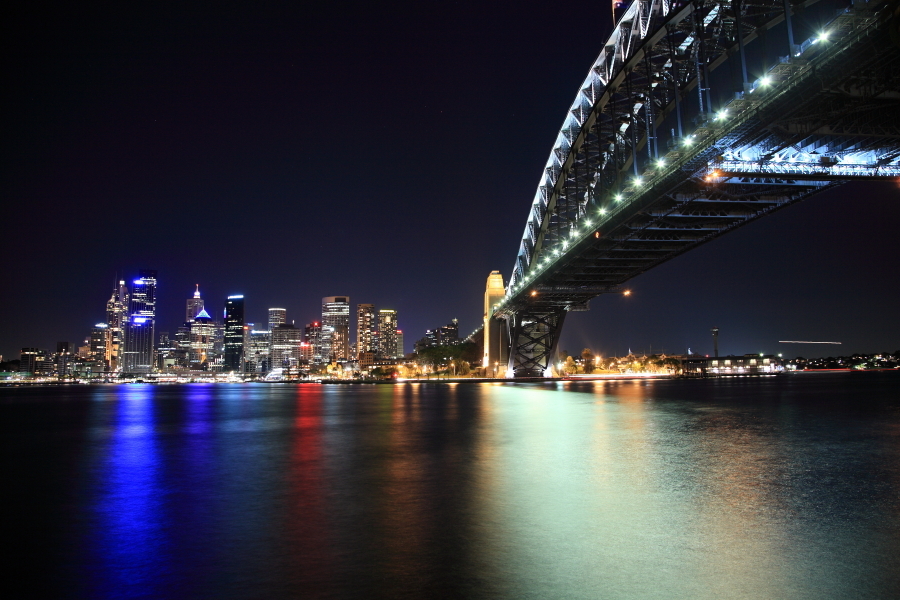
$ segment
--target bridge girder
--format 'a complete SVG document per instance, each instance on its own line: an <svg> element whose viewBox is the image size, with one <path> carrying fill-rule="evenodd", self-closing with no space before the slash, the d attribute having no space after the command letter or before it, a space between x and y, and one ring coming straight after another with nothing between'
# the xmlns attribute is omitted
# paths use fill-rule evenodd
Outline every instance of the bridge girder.
<svg viewBox="0 0 900 600"><path fill-rule="evenodd" d="M855 4L836 17L823 8L830 38L793 45L793 29L786 28L785 9L815 11L818 0L693 1L634 0L606 43L568 112L532 204L506 297L495 307L495 316L508 319L511 344L509 371L518 375L548 372L566 310L585 310L591 297L617 290L628 279L750 221L846 181L889 179L900 176L900 52L888 43L883 0ZM787 55L768 68L767 57L749 42L783 28ZM739 57L743 75L736 81L715 70L723 64L736 65ZM761 75L751 82L748 71Z"/></svg>

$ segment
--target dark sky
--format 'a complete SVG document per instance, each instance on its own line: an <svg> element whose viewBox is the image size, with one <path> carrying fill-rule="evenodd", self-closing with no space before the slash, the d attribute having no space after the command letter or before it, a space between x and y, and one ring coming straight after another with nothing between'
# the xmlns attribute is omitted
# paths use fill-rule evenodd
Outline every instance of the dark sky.
<svg viewBox="0 0 900 600"><path fill-rule="evenodd" d="M159 330L175 330L197 282L208 305L220 310L228 294L245 293L249 320L263 323L268 306L284 307L299 326L319 317L321 297L336 294L398 310L408 349L425 330L458 318L465 333L480 322L485 278L495 268L508 277L540 173L568 107L610 30L607 2L528 3L508 2L418 2L408 3L247 4L239 9L219 3L172 8L155 3L121 3L98 7L29 4L3 16L2 291L0 295L0 354L15 358L23 345L54 349L57 340L79 342L100 319L118 271L130 279L141 267L159 270ZM896 350L900 345L900 279L897 275L900 192L895 184L854 184L779 212L634 279L632 297L606 296L593 300L591 312L570 315L562 347L573 353L588 345L605 354L654 349L711 352L710 326L720 326L720 351L822 355L821 348L784 347L778 339L841 340L840 353Z"/></svg>

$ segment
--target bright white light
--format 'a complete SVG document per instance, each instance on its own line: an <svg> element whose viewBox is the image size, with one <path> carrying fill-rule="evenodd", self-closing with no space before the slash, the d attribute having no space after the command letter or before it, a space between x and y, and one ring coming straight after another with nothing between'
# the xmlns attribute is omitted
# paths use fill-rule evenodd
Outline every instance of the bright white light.
<svg viewBox="0 0 900 600"><path fill-rule="evenodd" d="M621 202L622 198L622 194L616 194L615 197L616 202Z"/></svg>
<svg viewBox="0 0 900 600"><path fill-rule="evenodd" d="M693 139L692 137L688 137L684 139L683 143L685 146L689 146L693 144Z"/></svg>
<svg viewBox="0 0 900 600"><path fill-rule="evenodd" d="M827 41L829 37L829 33L827 32L821 32L815 41L818 42L822 42Z"/></svg>
<svg viewBox="0 0 900 600"><path fill-rule="evenodd" d="M760 81L760 85L762 86L766 86L770 84L772 79L768 76L764 76Z"/></svg>
<svg viewBox="0 0 900 600"><path fill-rule="evenodd" d="M662 168L665 164L665 159L661 158L657 161L656 167L657 165L657 168Z"/></svg>
<svg viewBox="0 0 900 600"><path fill-rule="evenodd" d="M589 227L590 225L591 227L591 221L589 220L585 220L585 225Z"/></svg>
<svg viewBox="0 0 900 600"><path fill-rule="evenodd" d="M604 215L606 214L606 210L602 208L598 210L600 215Z"/></svg>
<svg viewBox="0 0 900 600"><path fill-rule="evenodd" d="M727 116L727 110L723 110L718 112L715 118L715 120L722 120L726 118Z"/></svg>
<svg viewBox="0 0 900 600"><path fill-rule="evenodd" d="M638 176L634 178L634 185L638 186L641 185L642 181L642 178Z"/></svg>

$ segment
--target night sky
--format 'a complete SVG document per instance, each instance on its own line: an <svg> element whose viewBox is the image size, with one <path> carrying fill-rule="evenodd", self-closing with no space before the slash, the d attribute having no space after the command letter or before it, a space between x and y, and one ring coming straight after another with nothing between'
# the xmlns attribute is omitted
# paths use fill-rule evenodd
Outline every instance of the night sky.
<svg viewBox="0 0 900 600"><path fill-rule="evenodd" d="M279 7L252 2L241 8L219 3L172 8L156 3L118 3L100 7L29 4L3 16L2 289L0 293L0 353L9 360L25 345L53 349L58 340L80 343L103 314L117 274L129 280L143 267L159 270L159 330L175 332L195 284L219 315L227 294L245 294L249 321L265 324L267 307L284 307L298 326L319 318L322 296L349 295L353 309L363 301L398 310L407 350L428 329L458 318L464 334L480 324L485 278L494 268L509 276L540 173L570 104L611 28L607 2L526 3L508 2L417 2L408 4L288 3ZM587 346L606 355L634 350L712 353L711 326L720 327L720 353L768 352L810 356L900 349L900 278L897 273L900 191L896 184L850 184L762 219L629 282L633 296L601 296L591 302L591 312L570 314L561 347L574 354ZM840 341L839 347L785 346L785 339Z"/></svg>

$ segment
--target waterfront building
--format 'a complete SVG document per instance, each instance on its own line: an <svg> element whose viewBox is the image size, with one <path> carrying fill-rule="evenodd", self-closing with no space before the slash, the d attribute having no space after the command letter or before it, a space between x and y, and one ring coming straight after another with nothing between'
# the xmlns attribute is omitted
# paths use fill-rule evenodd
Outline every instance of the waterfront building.
<svg viewBox="0 0 900 600"><path fill-rule="evenodd" d="M124 280L119 280L117 285L114 289L106 307L106 320L108 337L107 344L109 358L108 365L108 370L113 372L121 370L121 358L124 351L124 325L128 318L129 294Z"/></svg>
<svg viewBox="0 0 900 600"><path fill-rule="evenodd" d="M193 297L187 299L186 304L185 323L191 323L204 307L204 302L199 291L199 284L196 284L196 288Z"/></svg>
<svg viewBox="0 0 900 600"><path fill-rule="evenodd" d="M254 330L250 324L245 331L245 342L244 351L246 368L246 372L267 373L270 369L269 364L269 360L271 341L271 332L267 330Z"/></svg>
<svg viewBox="0 0 900 600"><path fill-rule="evenodd" d="M321 337L322 330L322 326L321 322L308 323L305 327L304 340L309 344L312 355L312 362L321 363L323 362Z"/></svg>
<svg viewBox="0 0 900 600"><path fill-rule="evenodd" d="M90 359L103 365L103 371L110 372L109 326L105 323L97 323L92 329L90 337Z"/></svg>
<svg viewBox="0 0 900 600"><path fill-rule="evenodd" d="M72 374L72 363L75 357L73 344L69 342L57 342L56 361L56 371L59 376L64 377Z"/></svg>
<svg viewBox="0 0 900 600"><path fill-rule="evenodd" d="M204 307L194 318L190 325L190 342L189 365L191 369L209 369L215 358L215 347L216 325Z"/></svg>
<svg viewBox="0 0 900 600"><path fill-rule="evenodd" d="M349 335L350 307L349 296L332 296L322 298L322 351L323 359L328 362L346 361L350 358L349 353L350 340Z"/></svg>
<svg viewBox="0 0 900 600"><path fill-rule="evenodd" d="M374 351L374 334L376 330L376 321L374 304L357 304L357 333L355 355Z"/></svg>
<svg viewBox="0 0 900 600"><path fill-rule="evenodd" d="M34 374L36 371L36 364L38 356L41 354L41 349L31 347L21 348L18 372L23 373Z"/></svg>
<svg viewBox="0 0 900 600"><path fill-rule="evenodd" d="M124 327L125 337L125 350L123 354L123 371L129 373L148 373L152 371L155 364L154 347L155 336L157 271L153 270L140 270L138 279L134 279L130 300L130 306L127 322Z"/></svg>
<svg viewBox="0 0 900 600"><path fill-rule="evenodd" d="M286 309L282 308L268 308L268 330L271 331L276 327L282 324L286 323Z"/></svg>
<svg viewBox="0 0 900 600"><path fill-rule="evenodd" d="M157 370L162 371L172 370L181 364L180 350L178 345L175 340L170 338L168 331L159 333L157 352Z"/></svg>
<svg viewBox="0 0 900 600"><path fill-rule="evenodd" d="M292 324L285 323L279 325L272 330L271 335L270 362L270 371L278 368L287 369L297 367L301 360L301 345L303 341L303 332Z"/></svg>
<svg viewBox="0 0 900 600"><path fill-rule="evenodd" d="M402 330L398 329L396 330L397 358L401 358L405 356L404 337Z"/></svg>
<svg viewBox="0 0 900 600"><path fill-rule="evenodd" d="M681 360L684 377L695 377L776 374L784 371L782 359L773 355L751 354L746 354L742 356L710 357L691 357Z"/></svg>
<svg viewBox="0 0 900 600"><path fill-rule="evenodd" d="M228 297L225 304L224 357L224 370L229 371L243 371L244 329L244 295L233 295Z"/></svg>
<svg viewBox="0 0 900 600"><path fill-rule="evenodd" d="M398 355L397 332L397 311L392 309L382 309L378 311L377 332L377 336L378 346L376 350L376 359L395 359Z"/></svg>

